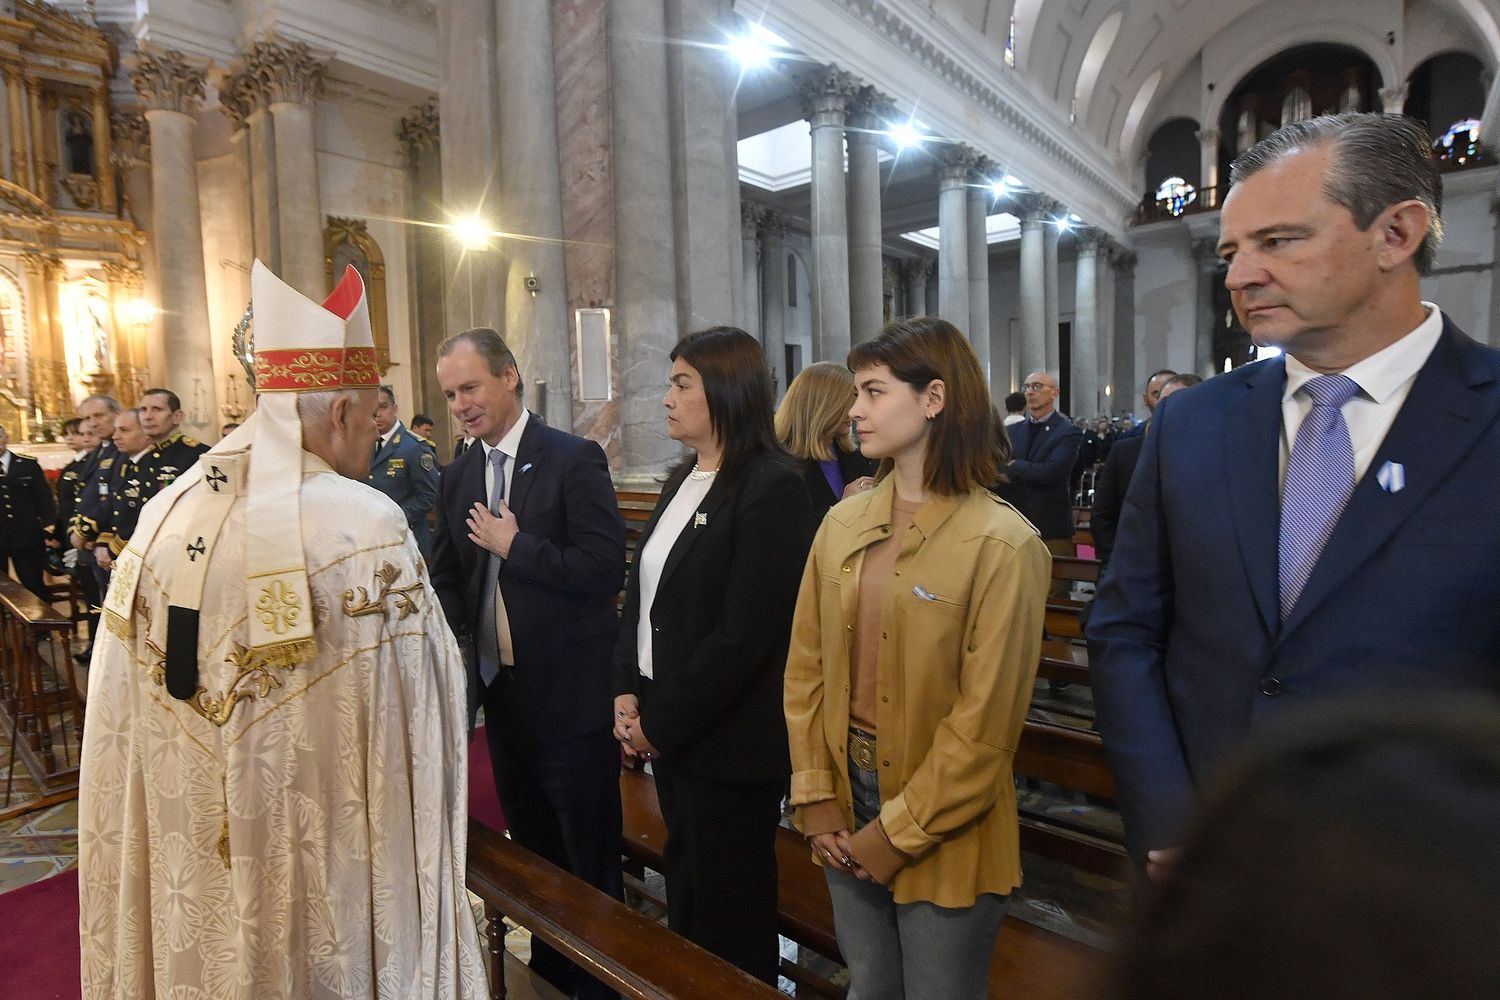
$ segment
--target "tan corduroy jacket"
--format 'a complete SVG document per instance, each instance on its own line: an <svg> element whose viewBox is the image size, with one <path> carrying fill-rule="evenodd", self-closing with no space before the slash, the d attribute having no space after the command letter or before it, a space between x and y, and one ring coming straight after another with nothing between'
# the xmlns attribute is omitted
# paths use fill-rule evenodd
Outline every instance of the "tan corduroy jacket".
<svg viewBox="0 0 1500 1000"><path fill-rule="evenodd" d="M897 903L928 901L947 907L969 907L980 893L1007 893L1022 882L1012 761L1032 693L1039 655L1051 557L1034 529L1014 508L980 488L960 497L932 497L920 509L902 545L883 598L876 689L877 759L882 807L879 819L854 835L854 856L892 889ZM861 566L865 548L889 536L894 483L889 476L874 489L832 507L817 534L802 580L786 669L785 698L792 763L791 800L805 835L854 828L847 758L851 658Z"/></svg>

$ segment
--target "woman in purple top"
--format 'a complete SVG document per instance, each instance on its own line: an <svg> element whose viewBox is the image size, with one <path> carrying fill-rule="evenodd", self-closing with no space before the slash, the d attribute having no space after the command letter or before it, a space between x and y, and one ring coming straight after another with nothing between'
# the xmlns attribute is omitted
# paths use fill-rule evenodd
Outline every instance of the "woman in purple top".
<svg viewBox="0 0 1500 1000"><path fill-rule="evenodd" d="M861 455L851 433L848 411L855 398L853 375L846 367L832 362L819 362L806 367L793 379L775 416L776 433L789 452L803 464L803 475L811 503L814 527L818 524L831 506L850 493L869 488L877 464Z"/></svg>

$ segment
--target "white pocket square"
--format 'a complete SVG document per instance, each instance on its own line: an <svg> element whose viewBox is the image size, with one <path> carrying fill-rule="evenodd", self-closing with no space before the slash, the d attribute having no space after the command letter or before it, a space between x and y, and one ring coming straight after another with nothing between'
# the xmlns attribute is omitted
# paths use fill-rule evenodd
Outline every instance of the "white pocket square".
<svg viewBox="0 0 1500 1000"><path fill-rule="evenodd" d="M1377 482L1386 492L1394 494L1402 490L1405 485L1404 465L1387 460L1379 469L1376 476Z"/></svg>
<svg viewBox="0 0 1500 1000"><path fill-rule="evenodd" d="M518 470L518 474L528 472L533 466L533 464L528 462L524 465Z"/></svg>

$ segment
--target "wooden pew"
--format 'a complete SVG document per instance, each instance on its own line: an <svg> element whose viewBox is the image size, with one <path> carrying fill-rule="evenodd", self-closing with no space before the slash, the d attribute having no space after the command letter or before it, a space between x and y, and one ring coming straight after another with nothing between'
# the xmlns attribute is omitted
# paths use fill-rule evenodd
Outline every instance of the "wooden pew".
<svg viewBox="0 0 1500 1000"><path fill-rule="evenodd" d="M468 836L467 887L484 901L490 921L491 997L502 998L506 995L503 969L504 933L501 916L510 918L629 1000L697 1000L712 997L777 1000L783 995L638 912L535 855L483 824L470 820Z"/></svg>
<svg viewBox="0 0 1500 1000"><path fill-rule="evenodd" d="M10 806L15 766L20 759L47 798L76 788L84 704L76 686L71 640L74 623L9 577L0 577L0 719L9 727L11 738L4 804ZM56 684L48 684L48 663L42 652L43 643L49 647ZM60 717L54 732L53 715Z"/></svg>
<svg viewBox="0 0 1500 1000"><path fill-rule="evenodd" d="M1003 924L991 961L988 995L994 999L1071 1000L1088 995L1104 955L1087 946L1012 918ZM842 962L833 928L832 907L823 873L813 861L802 837L791 829L777 829L778 901L780 932L788 938L832 960ZM621 776L625 852L632 858L659 871L666 833L652 779L642 772L626 770ZM824 996L837 996L841 993L784 960L782 974Z"/></svg>
<svg viewBox="0 0 1500 1000"><path fill-rule="evenodd" d="M1088 666L1088 651L1086 647L1063 639L1043 639L1038 676L1046 680L1063 681L1084 686L1090 686Z"/></svg>

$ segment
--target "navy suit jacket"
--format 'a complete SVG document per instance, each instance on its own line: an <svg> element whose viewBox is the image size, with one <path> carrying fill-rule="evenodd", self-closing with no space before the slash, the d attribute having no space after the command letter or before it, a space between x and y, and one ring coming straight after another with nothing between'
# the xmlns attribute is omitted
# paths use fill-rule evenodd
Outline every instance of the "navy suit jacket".
<svg viewBox="0 0 1500 1000"><path fill-rule="evenodd" d="M546 426L532 413L523 432L512 465L509 505L520 528L499 571L498 584L506 606L515 658L514 676L535 724L534 735L542 741L558 741L612 727L611 660L619 624L615 604L625 574L625 533L605 455L597 443ZM481 691L475 642L489 553L469 541L466 520L473 503L486 503L484 447L468 447L440 476L430 576L451 627L458 635L467 660L470 718L476 713Z"/></svg>
<svg viewBox="0 0 1500 1000"><path fill-rule="evenodd" d="M1014 458L1008 468L1011 478L1025 486L1022 511L1044 539L1071 539L1074 534L1070 477L1083 439L1082 431L1058 411L1054 411L1046 420L1034 425L1029 419L1011 425L1007 428L1012 442Z"/></svg>
<svg viewBox="0 0 1500 1000"><path fill-rule="evenodd" d="M1161 401L1128 492L1112 560L1093 605L1087 630L1097 721L1121 795L1128 843L1134 853L1174 844L1197 791L1254 729L1276 714L1322 699L1363 692L1442 689L1500 692L1500 353L1470 340L1445 319L1444 332L1344 511L1289 618L1279 622L1279 460L1285 368L1283 358L1251 364ZM1376 473L1388 462L1404 466L1404 487L1393 493L1379 486Z"/></svg>

